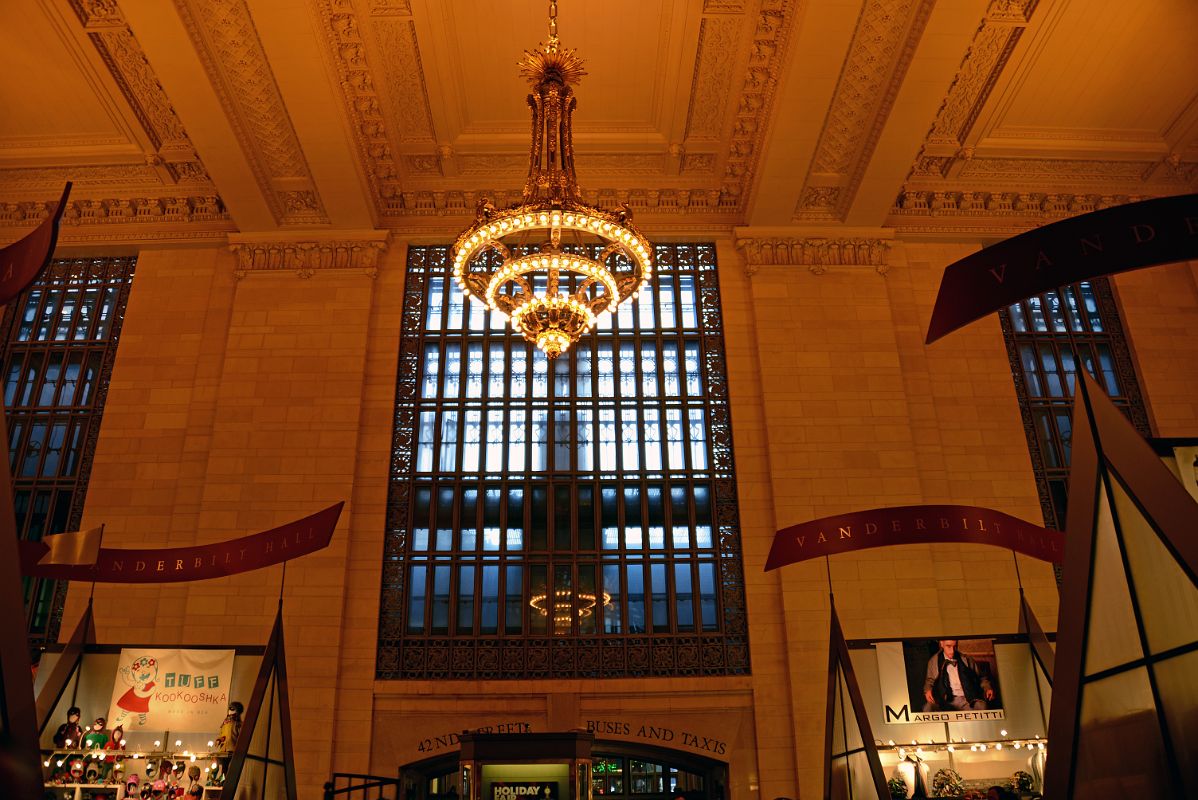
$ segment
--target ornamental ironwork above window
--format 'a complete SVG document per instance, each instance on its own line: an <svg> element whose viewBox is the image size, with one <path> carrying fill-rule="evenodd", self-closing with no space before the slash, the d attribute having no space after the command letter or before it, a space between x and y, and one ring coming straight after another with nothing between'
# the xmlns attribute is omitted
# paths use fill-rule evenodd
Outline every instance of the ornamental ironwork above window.
<svg viewBox="0 0 1198 800"><path fill-rule="evenodd" d="M465 300L452 279L445 246L409 249L399 364L380 618L378 672L379 678L501 678L741 674L749 669L735 478L714 245L658 245L656 281L576 347L553 361L503 325L503 318Z"/></svg>

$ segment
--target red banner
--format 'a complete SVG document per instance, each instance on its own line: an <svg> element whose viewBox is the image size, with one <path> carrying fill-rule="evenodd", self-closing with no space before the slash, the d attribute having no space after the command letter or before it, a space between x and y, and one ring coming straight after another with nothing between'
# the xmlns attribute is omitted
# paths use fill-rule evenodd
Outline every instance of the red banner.
<svg viewBox="0 0 1198 800"><path fill-rule="evenodd" d="M0 250L0 305L6 305L18 296L38 275L49 261L54 251L60 222L72 184L68 181L55 211L26 236Z"/></svg>
<svg viewBox="0 0 1198 800"><path fill-rule="evenodd" d="M41 542L20 542L22 571L25 575L52 579L122 583L160 583L202 580L226 576L269 566L306 555L324 548L329 544L344 504L340 502L315 514L267 531L213 544L176 548L130 549L101 548L96 565L42 565L38 563L49 549Z"/></svg>
<svg viewBox="0 0 1198 800"><path fill-rule="evenodd" d="M1069 283L1144 267L1198 258L1198 193L1119 205L1053 223L999 242L946 267L935 305L926 340L928 344L986 315L1021 300Z"/></svg>
<svg viewBox="0 0 1198 800"><path fill-rule="evenodd" d="M979 543L1010 549L1031 557L1055 563L1062 562L1064 551L1064 535L1060 531L1044 528L995 510L980 507L953 505L926 505L882 508L828 517L785 528L776 533L765 567L766 572L788 564L825 556L890 545L933 543Z"/></svg>

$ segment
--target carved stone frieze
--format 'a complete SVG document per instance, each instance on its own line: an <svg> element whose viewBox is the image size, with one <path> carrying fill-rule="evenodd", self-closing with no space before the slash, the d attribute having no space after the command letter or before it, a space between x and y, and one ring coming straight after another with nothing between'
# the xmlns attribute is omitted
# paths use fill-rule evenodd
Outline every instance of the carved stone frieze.
<svg viewBox="0 0 1198 800"><path fill-rule="evenodd" d="M959 174L960 179L995 180L1026 181L1038 184L1054 181L1086 182L1101 181L1140 182L1156 165L1156 161L1116 161L1068 159L980 158L967 160Z"/></svg>
<svg viewBox="0 0 1198 800"><path fill-rule="evenodd" d="M742 14L745 10L745 0L704 0L703 11L704 14Z"/></svg>
<svg viewBox="0 0 1198 800"><path fill-rule="evenodd" d="M583 197L587 203L613 209L626 202L632 210L664 214L718 213L730 211L722 203L722 192L718 189L602 189L584 188ZM404 190L386 201L384 215L389 217L408 216L474 216L478 199L487 198L499 208L516 204L522 201L522 189L507 187L501 188L492 186L469 190Z"/></svg>
<svg viewBox="0 0 1198 800"><path fill-rule="evenodd" d="M728 101L729 87L733 77L734 55L738 45L742 26L741 20L735 17L720 16L701 20L699 40L692 81L692 89L686 127L687 139L716 139L721 134L725 119L725 105Z"/></svg>
<svg viewBox="0 0 1198 800"><path fill-rule="evenodd" d="M62 224L67 226L130 223L183 222L223 222L231 219L218 196L152 198L70 199L63 215ZM47 216L54 201L19 201L15 202L0 202L0 226L23 225L35 225Z"/></svg>
<svg viewBox="0 0 1198 800"><path fill-rule="evenodd" d="M736 245L744 253L747 273L752 276L764 265L805 266L814 274L823 274L831 266L869 266L883 276L891 269L886 256L892 242L886 239L861 237L761 237L737 238Z"/></svg>
<svg viewBox="0 0 1198 800"><path fill-rule="evenodd" d="M991 0L986 13L987 19L996 21L1020 23L1028 22L1039 0Z"/></svg>
<svg viewBox="0 0 1198 800"><path fill-rule="evenodd" d="M400 142L433 142L434 138L432 118L418 45L414 21L394 18L381 18L373 21L372 25L382 76L385 80L392 118L397 122ZM351 54L350 58L365 59L364 54Z"/></svg>
<svg viewBox="0 0 1198 800"><path fill-rule="evenodd" d="M299 191L278 191L271 181L282 179L293 185L298 181L313 188L314 182L247 6L244 0L206 0L200 8L194 0L175 0L175 5L201 60L276 222L291 224L326 224L330 221L315 188Z"/></svg>
<svg viewBox="0 0 1198 800"><path fill-rule="evenodd" d="M370 11L371 16L411 16L412 12L410 0L371 0Z"/></svg>
<svg viewBox="0 0 1198 800"><path fill-rule="evenodd" d="M1004 217L1018 216L1051 219L1075 215L1156 196L1152 194L1113 194L1052 192L920 191L904 190L891 210L892 217L915 216L978 217Z"/></svg>
<svg viewBox="0 0 1198 800"><path fill-rule="evenodd" d="M71 5L86 29L91 30L107 27L124 27L126 23L115 0L71 0Z"/></svg>
<svg viewBox="0 0 1198 800"><path fill-rule="evenodd" d="M83 165L68 167L25 167L0 170L0 193L8 195L16 193L26 196L38 190L51 190L56 188L60 191L65 181L73 181L77 192L85 187L102 187L114 185L125 187L162 187L163 181L157 169L151 164L118 164L114 165Z"/></svg>
<svg viewBox="0 0 1198 800"><path fill-rule="evenodd" d="M374 231L359 237L342 236L338 238L323 238L316 240L293 241L276 239L260 240L235 234L230 236L230 250L236 258L235 277L241 279L252 272L275 271L293 271L302 279L310 278L319 270L360 270L370 278L376 278L382 254L386 251L388 231Z"/></svg>

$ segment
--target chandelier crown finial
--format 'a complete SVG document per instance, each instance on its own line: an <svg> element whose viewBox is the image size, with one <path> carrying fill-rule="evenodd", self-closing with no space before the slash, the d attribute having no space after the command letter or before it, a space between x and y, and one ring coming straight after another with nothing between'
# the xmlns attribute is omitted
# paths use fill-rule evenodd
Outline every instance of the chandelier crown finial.
<svg viewBox="0 0 1198 800"><path fill-rule="evenodd" d="M533 116L529 171L521 204L500 211L486 199L479 200L474 224L459 236L453 248L453 274L463 291L510 319L514 328L551 358L557 357L596 325L599 318L638 293L647 284L652 272L652 247L632 223L630 209L613 212L585 204L575 174L571 115L577 104L572 88L585 74L582 61L572 49L561 48L557 32L557 2L550 0L549 39L539 49L525 51L519 70L533 88L527 99Z"/></svg>

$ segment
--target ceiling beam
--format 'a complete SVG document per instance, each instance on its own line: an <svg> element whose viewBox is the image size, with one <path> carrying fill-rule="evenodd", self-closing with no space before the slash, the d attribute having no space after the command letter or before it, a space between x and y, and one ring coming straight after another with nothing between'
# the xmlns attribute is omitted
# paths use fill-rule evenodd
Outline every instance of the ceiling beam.
<svg viewBox="0 0 1198 800"><path fill-rule="evenodd" d="M940 0L933 10L868 163L844 221L847 225L862 226L883 225L960 65L972 36L984 17L989 0Z"/></svg>
<svg viewBox="0 0 1198 800"><path fill-rule="evenodd" d="M375 228L377 220L375 206L354 141L340 88L345 77L338 74L337 61L330 49L331 32L323 29L335 23L331 16L326 18L322 3L299 3L294 0L247 0L262 45L325 211L333 228L360 229Z"/></svg>
<svg viewBox="0 0 1198 800"><path fill-rule="evenodd" d="M173 5L161 0L122 0L121 10L192 141L232 218L241 230L271 230L277 226L266 198L251 178L252 170L184 26Z"/></svg>
<svg viewBox="0 0 1198 800"><path fill-rule="evenodd" d="M863 0L829 0L816 3L806 3L796 39L791 45L792 59L786 68L757 175L758 179L746 217L746 224L754 226L789 225L824 126L828 111L862 8Z"/></svg>

